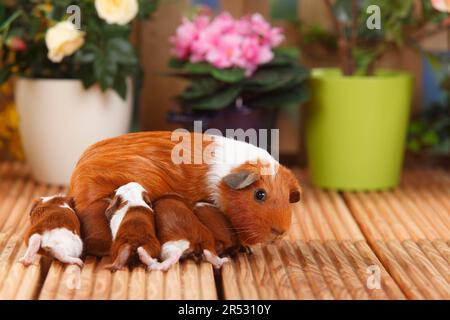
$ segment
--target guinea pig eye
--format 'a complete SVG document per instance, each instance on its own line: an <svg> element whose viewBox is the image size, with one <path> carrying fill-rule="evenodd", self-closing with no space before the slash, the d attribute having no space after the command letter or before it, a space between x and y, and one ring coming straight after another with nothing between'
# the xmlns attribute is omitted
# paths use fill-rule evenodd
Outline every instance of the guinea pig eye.
<svg viewBox="0 0 450 320"><path fill-rule="evenodd" d="M255 200L261 202L266 200L267 194L265 190L263 189L257 189L254 194L254 196Z"/></svg>

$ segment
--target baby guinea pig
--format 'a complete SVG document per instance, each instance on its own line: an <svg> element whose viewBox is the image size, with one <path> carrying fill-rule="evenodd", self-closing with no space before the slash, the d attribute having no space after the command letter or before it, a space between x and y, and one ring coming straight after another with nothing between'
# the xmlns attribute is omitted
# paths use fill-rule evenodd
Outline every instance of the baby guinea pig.
<svg viewBox="0 0 450 320"><path fill-rule="evenodd" d="M193 211L202 224L206 226L211 232L215 240L215 248L218 255L221 256L226 254L235 255L240 250L241 246L238 237L229 220L222 211L213 204L206 202L197 202L194 207Z"/></svg>
<svg viewBox="0 0 450 320"><path fill-rule="evenodd" d="M155 209L156 224L158 237L162 245L161 250L161 270L166 270L183 258L193 255L202 255L216 268L220 268L224 262L229 260L226 258L221 258L216 254L214 237L210 230L202 224L182 197L172 194L168 194L158 199L155 203L154 209Z"/></svg>
<svg viewBox="0 0 450 320"><path fill-rule="evenodd" d="M30 226L25 236L25 241L27 245L27 249L24 255L19 261L26 266L32 264L36 253L47 254L55 258L64 263L77 265L82 267L83 263L80 258L83 248L83 244L80 235L80 222L75 212L73 198L65 196L56 195L49 197L42 197L34 203L30 212Z"/></svg>
<svg viewBox="0 0 450 320"><path fill-rule="evenodd" d="M112 264L106 266L113 271L121 269L133 258L138 257L140 261L146 265L149 270L155 269L159 264L156 258L160 256L160 244L155 234L154 213L147 193L141 185L135 182L131 182L116 189L114 196L110 204L105 213L109 221L113 240L111 251Z"/></svg>

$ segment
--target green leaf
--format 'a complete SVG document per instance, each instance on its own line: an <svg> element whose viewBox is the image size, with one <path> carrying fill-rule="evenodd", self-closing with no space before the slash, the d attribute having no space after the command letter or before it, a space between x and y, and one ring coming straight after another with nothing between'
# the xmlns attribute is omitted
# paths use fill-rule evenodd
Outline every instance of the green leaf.
<svg viewBox="0 0 450 320"><path fill-rule="evenodd" d="M278 47L273 50L274 54L284 56L290 58L294 60L298 60L299 59L300 51L298 48L294 47Z"/></svg>
<svg viewBox="0 0 450 320"><path fill-rule="evenodd" d="M203 78L191 83L185 91L178 96L182 100L188 100L197 99L211 94L217 91L221 87L220 83L212 78Z"/></svg>
<svg viewBox="0 0 450 320"><path fill-rule="evenodd" d="M298 9L299 4L297 0L270 0L271 12L271 18L275 20L286 20L290 22L297 22L299 18L297 17Z"/></svg>
<svg viewBox="0 0 450 320"><path fill-rule="evenodd" d="M285 90L277 92L271 92L270 94L262 95L256 99L249 102L249 105L253 107L276 108L297 107L303 102L307 101L310 95L307 86L302 86L295 89Z"/></svg>
<svg viewBox="0 0 450 320"><path fill-rule="evenodd" d="M421 146L420 142L416 139L412 139L408 141L407 145L407 149L413 152L417 152L420 151L421 147Z"/></svg>
<svg viewBox="0 0 450 320"><path fill-rule="evenodd" d="M246 81L249 90L258 92L262 92L273 91L273 90L291 87L295 85L298 85L309 77L309 71L305 68L298 66L298 67L262 69L258 70L253 76Z"/></svg>
<svg viewBox="0 0 450 320"><path fill-rule="evenodd" d="M5 82L9 79L11 75L11 69L5 66L1 69L0 70L0 84L4 83Z"/></svg>
<svg viewBox="0 0 450 320"><path fill-rule="evenodd" d="M117 64L105 58L97 58L94 63L94 74L102 89L105 90L113 86L115 77L117 72Z"/></svg>
<svg viewBox="0 0 450 320"><path fill-rule="evenodd" d="M425 123L424 125L423 121L415 121L410 124L409 131L410 134L418 134L422 133L425 129Z"/></svg>
<svg viewBox="0 0 450 320"><path fill-rule="evenodd" d="M200 63L186 63L183 69L186 73L197 74L195 75L204 74L211 74L212 71L216 69L211 65L207 63L202 63L204 62Z"/></svg>
<svg viewBox="0 0 450 320"><path fill-rule="evenodd" d="M89 72L87 72L83 73L83 77L81 78L84 88L86 89L90 87L95 84L96 80L96 79L93 72L91 71Z"/></svg>
<svg viewBox="0 0 450 320"><path fill-rule="evenodd" d="M230 105L234 102L241 92L242 86L238 85L234 85L236 86L231 86L216 93L212 95L193 101L185 104L193 109L200 110L217 110L222 109Z"/></svg>
<svg viewBox="0 0 450 320"><path fill-rule="evenodd" d="M139 18L142 19L147 19L157 8L160 1L161 0L139 0Z"/></svg>
<svg viewBox="0 0 450 320"><path fill-rule="evenodd" d="M433 131L429 130L422 136L421 140L423 144L427 146L431 146L435 145L439 142L439 138L437 134Z"/></svg>
<svg viewBox="0 0 450 320"><path fill-rule="evenodd" d="M171 68L175 69L179 69L183 68L186 63L186 61L176 58L171 58L169 61L168 66Z"/></svg>
<svg viewBox="0 0 450 320"><path fill-rule="evenodd" d="M94 52L88 52L81 50L77 52L74 57L75 62L85 64L92 63L96 58L96 53Z"/></svg>
<svg viewBox="0 0 450 320"><path fill-rule="evenodd" d="M235 83L240 81L244 79L245 77L245 70L240 68L232 68L230 69L214 69L211 71L211 75L215 78L221 81L229 83Z"/></svg>
<svg viewBox="0 0 450 320"><path fill-rule="evenodd" d="M357 69L355 73L357 75L366 75L368 71L368 69L370 65L376 57L377 56L376 52L363 49L359 48L355 48L352 53L353 56L356 62L356 67Z"/></svg>
<svg viewBox="0 0 450 320"><path fill-rule="evenodd" d="M5 21L0 25L0 32L2 32L8 29L11 25L13 21L20 17L23 13L23 11L21 10L17 10Z"/></svg>
<svg viewBox="0 0 450 320"><path fill-rule="evenodd" d="M108 40L106 52L110 57L110 59L118 63L125 64L138 64L138 59L136 53L133 47L129 41L125 38L112 38Z"/></svg>
<svg viewBox="0 0 450 320"><path fill-rule="evenodd" d="M127 91L127 86L126 77L124 76L117 76L114 82L113 89L118 93L120 97L124 100L126 99Z"/></svg>

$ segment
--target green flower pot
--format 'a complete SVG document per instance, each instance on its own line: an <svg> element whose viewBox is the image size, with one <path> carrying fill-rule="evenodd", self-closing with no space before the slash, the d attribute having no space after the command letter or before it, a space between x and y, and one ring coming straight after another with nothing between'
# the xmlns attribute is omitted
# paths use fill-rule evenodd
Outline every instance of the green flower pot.
<svg viewBox="0 0 450 320"><path fill-rule="evenodd" d="M319 187L342 190L368 190L392 188L398 185L400 179L412 92L412 77L409 73L380 70L373 76L368 77L360 76L344 77L338 69L317 69L312 71L311 84L312 98L307 110L306 133L308 160L312 182Z"/></svg>

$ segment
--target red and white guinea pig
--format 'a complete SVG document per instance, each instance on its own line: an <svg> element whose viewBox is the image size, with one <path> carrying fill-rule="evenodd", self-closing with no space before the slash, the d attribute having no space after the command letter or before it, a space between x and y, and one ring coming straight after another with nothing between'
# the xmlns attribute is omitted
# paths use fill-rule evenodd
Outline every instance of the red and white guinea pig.
<svg viewBox="0 0 450 320"><path fill-rule="evenodd" d="M74 210L74 203L71 197L57 195L49 197L42 197L34 203L30 212L30 226L27 231L25 237L25 241L27 245L27 249L24 255L19 261L27 266L33 263L36 253L47 254L55 258L64 263L71 264L75 264L81 267L84 264L80 258L83 250L83 243L80 237L80 222Z"/></svg>
<svg viewBox="0 0 450 320"><path fill-rule="evenodd" d="M237 235L239 231L233 228L229 220L222 211L213 204L206 202L197 202L192 210L202 224L206 226L211 232L215 240L215 248L218 255L221 256L226 254L235 255L240 250L241 246Z"/></svg>
<svg viewBox="0 0 450 320"><path fill-rule="evenodd" d="M147 193L141 185L135 182L131 182L120 187L116 190L108 208L106 209L105 214L109 221L113 240L111 251L112 263L106 267L114 271L122 269L129 261L135 257L139 257L139 260L147 266L149 270L154 270L159 264L157 260L160 254L160 244L156 236L155 232L154 213Z"/></svg>
<svg viewBox="0 0 450 320"><path fill-rule="evenodd" d="M74 197L82 226L82 233L87 253L100 256L108 254L112 239L107 220L104 214L107 204L102 200L114 191L118 187L131 181L139 182L147 191L151 201L169 193L176 193L193 202L206 200L212 202L225 213L236 230L240 230L238 234L240 242L244 245L250 245L270 241L287 231L291 223L291 214L294 203L300 201L300 186L291 171L281 165L266 151L251 144L222 137L197 133L147 132L138 132L124 135L99 142L88 148L78 162L71 179L70 195Z"/></svg>
<svg viewBox="0 0 450 320"><path fill-rule="evenodd" d="M161 264L159 269L165 271L178 262L181 258L192 257L200 257L204 255L205 259L212 264L216 268L220 268L228 259L219 257L216 252L215 247L215 241L212 232L204 225L200 221L193 212L187 201L178 195L170 194L157 199L154 205L157 234L161 244Z"/></svg>

